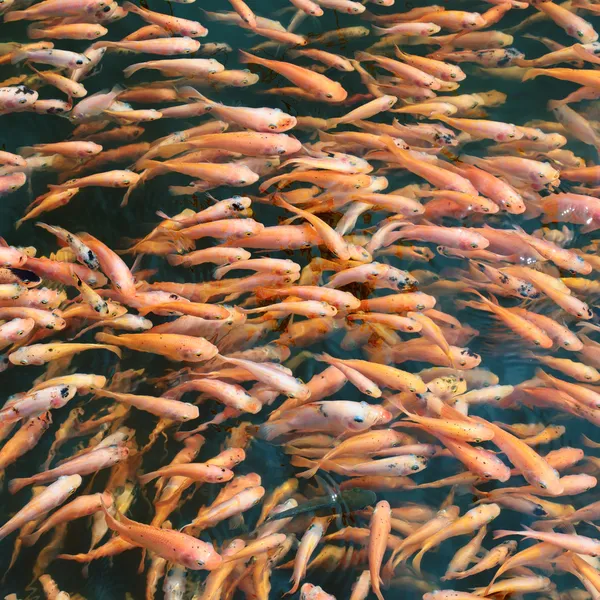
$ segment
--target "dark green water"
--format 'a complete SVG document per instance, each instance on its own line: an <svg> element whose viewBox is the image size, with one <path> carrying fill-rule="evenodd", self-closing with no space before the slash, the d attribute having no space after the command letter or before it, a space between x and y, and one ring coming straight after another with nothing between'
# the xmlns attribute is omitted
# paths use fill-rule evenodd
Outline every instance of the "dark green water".
<svg viewBox="0 0 600 600"><path fill-rule="evenodd" d="M156 210L172 214L188 207L206 206L208 202L201 194L197 198L169 196L168 185L185 185L188 179L172 175L156 179L134 192L127 208L119 208L123 191L98 188L83 189L68 206L43 217L45 221L73 231L87 231L114 248L125 248L124 238L140 238L157 223ZM128 592L136 599L144 596L145 576L137 573L139 551L130 551L113 559L93 562L86 578L79 565L57 560L47 569L63 589L90 599L120 599ZM553 120L545 105L549 99L565 97L575 86L544 78L524 83L480 76L472 65L463 64L467 76L459 94L496 89L509 95L505 105L489 110L489 118L522 124L532 119ZM483 365L498 375L501 383L516 384L532 376L536 365L520 356L520 349L497 340L492 322L480 313L464 310L458 317L481 332L469 347L483 355ZM12 245L34 245L42 256L56 250L54 238L26 222L17 232L13 226L29 202L46 190L46 184L56 182L54 173L35 173L24 187L16 193L0 199L0 233ZM348 109L260 94L261 90L288 83L267 71L251 66L261 75L260 83L247 89L203 90L209 97L227 104L276 107L295 115L321 117L341 116ZM56 116L23 113L0 117L0 145L13 153L20 146L65 140L74 128L67 119ZM226 42L234 48L234 53L215 57L228 68L240 68L235 49L248 49L260 41L243 30L206 20L201 10L230 10L225 0L198 0L189 6L149 0L148 8L202 21L210 30L203 42ZM235 473L259 472L268 491L295 473L281 449L262 441L253 441L248 449L248 458ZM561 440L543 447L545 452L565 445L580 446L580 433L598 438L592 426L545 411L520 410L507 413L485 407L477 412L485 418L519 422L563 423L568 428ZM150 57L107 52L100 73L84 81L90 94L123 82L122 68ZM14 592L25 598L36 558L49 535L34 547L23 551L16 566L0 586L0 595ZM35 449L6 470L6 479L33 474L45 458L55 432L69 412L65 409L55 412L54 424ZM142 268L157 269L156 281L202 282L210 277L210 269L187 270L170 267L161 257L145 256ZM331 573L311 572L306 580L321 585L340 600L349 597L350 588L361 570L339 569ZM450 558L467 541L463 536L446 543L424 561L425 582L435 590ZM306 19L296 33L317 34L340 27L367 24L359 18L327 11L324 17ZM8 395L28 389L42 368L13 368L1 374L3 401ZM188 120L161 120L143 125L147 129L139 141L148 141L201 123L205 117ZM98 352L76 358L73 364L82 372L111 375L117 365L111 356ZM173 365L145 354L126 352L121 368L144 368L149 376L158 376ZM379 494L393 503L410 501L439 506L449 489L436 490ZM63 551L73 553L86 551L89 543L89 520L82 520L70 526ZM160 440L144 460L143 471L168 462L181 446L175 442ZM206 487L172 517L175 528L185 525L195 514L200 504L210 501L216 492ZM280 19L286 25L293 13L278 13L288 6L284 0L256 0L249 3L256 14ZM437 459L414 480L431 481L458 471L456 461ZM123 20L109 25L108 39L117 41L143 24L132 14ZM138 429L138 444L143 445L156 419L133 410L127 424ZM216 455L227 432L220 428L210 428L199 459ZM29 499L29 490L11 497L5 490L1 497L3 522ZM572 41L553 23L543 23L527 31L568 45ZM425 267L392 259L393 264L404 269L426 268L442 275L447 267L459 264L437 256ZM151 517L151 500L139 489L130 516L143 522ZM26 23L0 25L0 42L26 40ZM311 351L327 351L336 356L360 356L359 352L348 353L340 348L341 330ZM514 46L531 58L546 52L541 44L516 34ZM504 510L492 529L528 524L534 519ZM373 35L352 43L328 48L347 57L377 41ZM254 207L255 219L272 225L284 213L261 203ZM334 74L350 94L364 91L355 72ZM288 589L289 571L275 571L271 598L278 598ZM404 585L386 592L387 599L420 597L419 586ZM0 574L8 566L15 534L0 542ZM524 225L522 218L504 214L487 220L494 227L509 227L517 223ZM591 147L571 141L567 147L586 160L594 161L598 158ZM232 536L225 523L202 536L218 543ZM479 2L445 2L447 8L482 11L490 6ZM496 28L511 27L534 10L512 11ZM490 578L488 573L456 584L456 590L485 584ZM297 375L306 380L323 366L309 361L302 364ZM27 66L0 66L2 80L27 71ZM397 2L393 8L373 8L376 13L405 11L420 3ZM258 189L219 189L213 192L219 200L240 192L254 194ZM456 314L452 296L438 297L438 308ZM88 45L84 42L56 42L57 47L81 51ZM349 384L335 397L357 400L357 391ZM141 72L130 79L134 84L154 80L153 72ZM388 174L391 190L412 180ZM102 491L108 473L102 473L94 479L93 491ZM574 499L577 507L598 499L594 492ZM574 587L573 577L556 577L560 589ZM458 500L463 512L471 505L471 493L463 493ZM69 442L60 451L60 458L68 457L77 444ZM245 515L246 524L252 529L259 507ZM573 246L580 247L594 236L574 237ZM203 405L202 420L209 419L215 406ZM469 154L485 153L483 145L469 145ZM47 87L41 93L40 98L59 97ZM409 52L425 54L426 47L409 47ZM87 399L82 402L90 414L102 401L91 407ZM540 224L529 220L525 226L530 232ZM296 252L294 259L304 265L307 259ZM141 393L152 393L152 386L144 386ZM192 574L190 581L202 579L203 575ZM416 370L427 365L407 364ZM484 545L489 548L493 545L488 536ZM259 414L255 421L261 423L266 418ZM413 123L412 116L400 120ZM390 123L389 116L377 117ZM588 15L590 22L599 22Z"/></svg>

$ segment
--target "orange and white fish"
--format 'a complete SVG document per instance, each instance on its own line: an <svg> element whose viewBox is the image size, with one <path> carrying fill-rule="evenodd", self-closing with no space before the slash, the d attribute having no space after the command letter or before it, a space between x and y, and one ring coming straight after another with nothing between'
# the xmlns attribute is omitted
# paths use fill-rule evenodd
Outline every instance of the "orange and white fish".
<svg viewBox="0 0 600 600"><path fill-rule="evenodd" d="M27 546L34 545L43 534L47 532L63 523L67 523L76 519L92 515L102 510L102 502L107 508L111 508L113 503L113 496L108 492L104 492L88 495L80 496L55 512L52 515L36 528L34 532L23 537L23 543Z"/></svg>
<svg viewBox="0 0 600 600"><path fill-rule="evenodd" d="M75 492L82 483L82 479L80 475L74 474L69 476L61 477L46 488L29 502L0 528L0 539L2 539L14 531L23 527L26 523L38 519L61 504L71 495Z"/></svg>
<svg viewBox="0 0 600 600"><path fill-rule="evenodd" d="M127 12L134 13L150 24L157 25L172 35L187 36L191 38L200 37L205 37L209 31L198 22L153 11L139 6L127 1L122 4L122 8Z"/></svg>
<svg viewBox="0 0 600 600"><path fill-rule="evenodd" d="M10 354L9 359L12 364L21 366L34 365L41 365L51 361L71 356L83 351L99 349L107 350L120 357L122 353L118 347L105 344L57 343L50 343L46 344L36 344L29 346L23 346Z"/></svg>
<svg viewBox="0 0 600 600"><path fill-rule="evenodd" d="M222 559L211 544L200 540L181 532L147 525L131 520L119 513L119 520L115 519L104 505L102 506L108 526L118 533L120 537L136 546L140 546L155 553L169 561L192 570L212 570L217 568L221 565Z"/></svg>
<svg viewBox="0 0 600 600"><path fill-rule="evenodd" d="M334 81L323 75L299 66L289 63L265 59L254 56L244 51L240 51L240 61L246 63L254 63L259 64L277 72L288 79L297 86L309 92L322 101L331 102L340 102L346 99L347 93L339 83Z"/></svg>
<svg viewBox="0 0 600 600"><path fill-rule="evenodd" d="M126 50L133 52L163 55L191 54L197 51L200 47L201 43L190 37L174 37L170 38L162 38L134 41L118 41L114 42L104 41L95 42L91 47L93 49L110 48Z"/></svg>
<svg viewBox="0 0 600 600"><path fill-rule="evenodd" d="M321 402L310 403L296 409L283 412L280 420L272 420L261 425L259 432L264 439L271 440L292 430L296 429L304 431L329 431L342 433L348 431L360 431L371 428L377 424L389 422L392 418L390 412L376 405L369 405L364 402L340 401L325 401Z"/></svg>
<svg viewBox="0 0 600 600"><path fill-rule="evenodd" d="M34 484L41 484L59 479L65 476L83 476L91 473L95 473L99 470L110 467L119 462L126 460L129 455L129 449L125 446L119 445L115 445L104 448L101 448L63 462L60 466L50 470L44 471L30 477L12 479L8 485L9 493L14 494L26 486Z"/></svg>
<svg viewBox="0 0 600 600"><path fill-rule="evenodd" d="M379 600L383 600L383 596L380 589L381 579L380 572L383 559L387 547L387 543L391 530L391 508L389 502L384 500L377 503L371 516L368 555L369 569L372 588Z"/></svg>
<svg viewBox="0 0 600 600"><path fill-rule="evenodd" d="M145 333L125 334L117 336L101 333L97 333L96 338L99 342L105 341L116 346L122 346L134 350L159 354L175 360L187 362L200 362L209 360L217 355L218 350L213 344L202 338L195 338L190 336L174 334L163 334Z"/></svg>

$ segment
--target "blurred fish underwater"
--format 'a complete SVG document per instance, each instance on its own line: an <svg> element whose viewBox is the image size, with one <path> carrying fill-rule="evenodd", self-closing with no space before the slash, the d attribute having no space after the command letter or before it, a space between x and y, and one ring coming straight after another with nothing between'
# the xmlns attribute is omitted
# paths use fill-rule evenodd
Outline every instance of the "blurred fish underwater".
<svg viewBox="0 0 600 600"><path fill-rule="evenodd" d="M600 5L592 0L483 0L438 5L387 0L124 0L0 0L3 34L0 40L0 378L4 386L0 412L0 596L8 598L267 600L289 596L303 600L420 598L442 600L535 596L544 600L600 599L600 499L595 493L600 462L600 323L598 318L600 225L600 43L595 28Z"/></svg>

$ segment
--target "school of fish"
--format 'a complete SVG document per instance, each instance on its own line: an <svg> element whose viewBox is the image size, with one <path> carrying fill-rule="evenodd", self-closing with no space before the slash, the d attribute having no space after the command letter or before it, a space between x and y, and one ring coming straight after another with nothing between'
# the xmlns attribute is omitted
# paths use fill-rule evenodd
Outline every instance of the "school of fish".
<svg viewBox="0 0 600 600"><path fill-rule="evenodd" d="M63 569L78 562L87 577L99 560L114 572L124 552L139 561L128 599L265 600L291 595L302 600L389 600L403 595L430 600L469 600L531 596L546 600L600 600L600 502L594 492L600 465L593 433L600 424L600 329L595 303L600 297L600 163L600 43L595 29L600 1L487 0L416 6L390 0L279 0L271 6L249 0L142 2L99 0L0 0L4 35L0 44L0 125L19 113L42 114L56 133L65 124L71 133L23 147L12 135L1 137L0 202L22 197L16 229L0 242L0 377L18 377L20 391L0 400L0 472L4 508L0 542L8 567L1 584L9 597L84 598ZM111 214L117 220L164 182L181 203L177 215L159 211L142 238L130 238L117 247L70 223L65 206L86 203L91 226L98 194L120 194ZM508 81L525 90L545 89L538 119L506 123L507 106L519 117L518 100L499 90ZM101 89L97 75L110 60L112 89ZM236 47L210 31L233 31ZM38 448L45 447L43 464L27 459ZM240 89L248 107L225 97ZM535 375L515 383L524 364ZM7 27L23 36L9 42ZM552 37L533 35L539 25Z"/></svg>

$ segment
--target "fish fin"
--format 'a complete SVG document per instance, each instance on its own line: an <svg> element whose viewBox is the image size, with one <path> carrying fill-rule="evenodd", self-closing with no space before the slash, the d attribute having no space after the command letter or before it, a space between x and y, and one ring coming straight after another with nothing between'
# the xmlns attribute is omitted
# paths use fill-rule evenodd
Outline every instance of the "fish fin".
<svg viewBox="0 0 600 600"><path fill-rule="evenodd" d="M228 526L229 530L238 529L244 527L245 523L244 518L242 514L238 514L230 518L228 522Z"/></svg>
<svg viewBox="0 0 600 600"><path fill-rule="evenodd" d="M497 539L505 537L512 535L518 534L520 532L509 530L495 530L493 533L493 539Z"/></svg>
<svg viewBox="0 0 600 600"><path fill-rule="evenodd" d="M122 351L120 347L114 345L108 344L101 344L102 348L114 354L119 358L122 359Z"/></svg>
<svg viewBox="0 0 600 600"><path fill-rule="evenodd" d="M16 478L11 480L8 484L8 490L11 495L13 495L29 484L31 478Z"/></svg>
<svg viewBox="0 0 600 600"><path fill-rule="evenodd" d="M44 532L40 531L37 531L29 535L21 536L20 538L24 545L28 547L36 544L39 539Z"/></svg>
<svg viewBox="0 0 600 600"><path fill-rule="evenodd" d="M138 476L138 480L142 486L149 482L161 476L157 474L156 471L152 471L154 472L150 472L143 475Z"/></svg>
<svg viewBox="0 0 600 600"><path fill-rule="evenodd" d="M112 342L118 341L118 336L117 336L100 332L95 335L95 340L99 342L109 344Z"/></svg>
<svg viewBox="0 0 600 600"><path fill-rule="evenodd" d="M420 550L413 560L412 564L412 568L415 570L417 574L421 575L421 563L423 558L425 554L429 548L427 542Z"/></svg>
<svg viewBox="0 0 600 600"><path fill-rule="evenodd" d="M251 54L243 50L239 50L239 61L243 64L254 63L263 65L265 64L264 59Z"/></svg>
<svg viewBox="0 0 600 600"><path fill-rule="evenodd" d="M539 69L533 68L531 69L530 69L523 75L522 80L524 82L533 79L537 78L536 77L544 72L544 69Z"/></svg>

